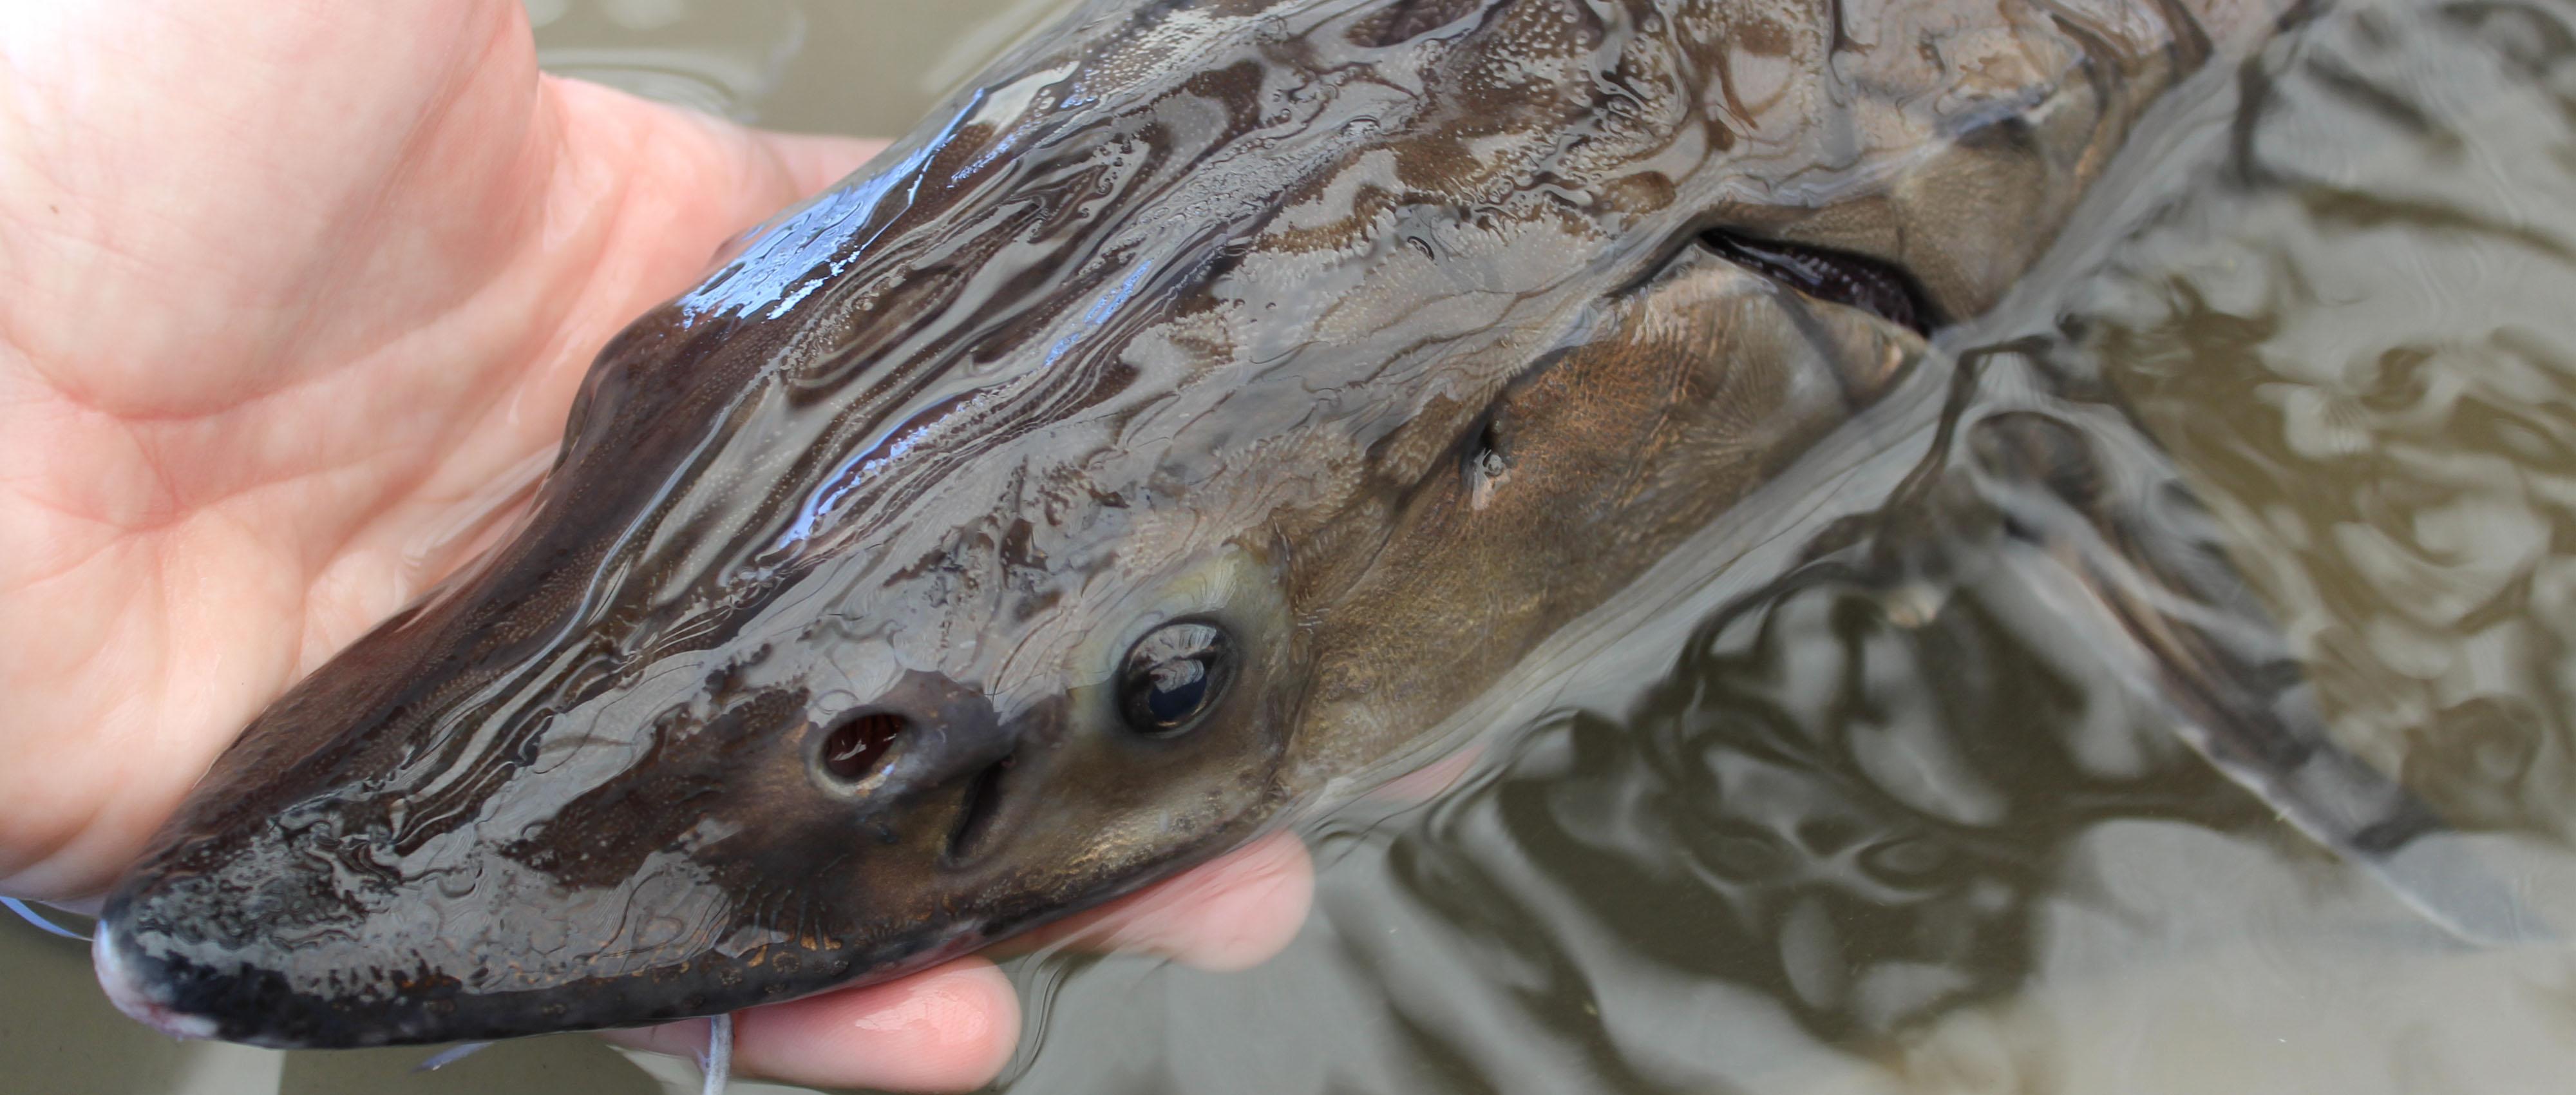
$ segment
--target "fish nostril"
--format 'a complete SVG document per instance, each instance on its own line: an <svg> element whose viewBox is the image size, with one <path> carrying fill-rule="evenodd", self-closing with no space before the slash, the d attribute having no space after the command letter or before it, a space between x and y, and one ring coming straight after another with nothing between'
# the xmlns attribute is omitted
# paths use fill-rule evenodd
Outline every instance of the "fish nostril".
<svg viewBox="0 0 2576 1095"><path fill-rule="evenodd" d="M845 784L855 784L865 779L880 767L895 741L911 724L901 716L879 710L845 715L829 730L816 756L816 761L831 778Z"/></svg>

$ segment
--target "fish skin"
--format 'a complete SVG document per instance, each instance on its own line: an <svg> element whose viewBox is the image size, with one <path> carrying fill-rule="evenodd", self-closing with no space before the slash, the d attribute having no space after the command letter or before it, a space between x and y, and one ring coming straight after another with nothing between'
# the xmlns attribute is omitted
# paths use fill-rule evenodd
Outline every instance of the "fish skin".
<svg viewBox="0 0 2576 1095"><path fill-rule="evenodd" d="M528 522L488 558L297 684L221 757L107 904L96 953L119 1005L167 1029L268 1045L329 1047L483 1039L713 1014L911 971L1167 876L1372 779L1529 655L1819 444L1926 358L1917 331L1777 284L1700 243L1707 232L1860 256L1904 271L1931 315L1979 314L2038 258L2144 110L2177 79L2260 39L2279 13L2261 4L1478 0L1165 0L1084 6L847 182L746 238L703 285L639 320L601 352ZM1223 627L1241 655L1213 713L1186 735L1152 738L1119 725L1115 678L1129 648L1156 625L1186 618ZM854 787L818 775L817 753L835 725L869 711L909 721L878 769Z"/></svg>

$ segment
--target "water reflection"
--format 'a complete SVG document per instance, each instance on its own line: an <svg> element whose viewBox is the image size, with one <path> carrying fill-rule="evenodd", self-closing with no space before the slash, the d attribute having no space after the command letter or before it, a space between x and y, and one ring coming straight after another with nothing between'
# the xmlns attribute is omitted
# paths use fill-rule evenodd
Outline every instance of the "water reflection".
<svg viewBox="0 0 2576 1095"><path fill-rule="evenodd" d="M2570 833L2569 687L2571 436L2570 238L2571 52L2563 14L2537 6L2456 3L2412 14L2366 9L2323 23L2276 63L2276 78L2248 82L2256 124L2232 149L2216 184L2130 243L2085 301L2095 346L2150 424L2203 480L2242 537L2242 553L2294 635L2338 725L2454 816L2478 825Z"/></svg>

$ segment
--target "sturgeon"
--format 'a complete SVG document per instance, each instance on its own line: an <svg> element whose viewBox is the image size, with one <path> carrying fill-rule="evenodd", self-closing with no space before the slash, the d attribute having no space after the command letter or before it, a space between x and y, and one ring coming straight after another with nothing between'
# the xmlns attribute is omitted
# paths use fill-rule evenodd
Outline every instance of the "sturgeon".
<svg viewBox="0 0 2576 1095"><path fill-rule="evenodd" d="M224 752L107 904L94 947L102 982L127 1011L174 1032L295 1048L470 1040L708 1016L919 969L1162 878L1365 788L1526 684L1530 667L1678 558L1769 578L1792 568L1895 558L1907 520L1811 529L1796 552L1707 549L1709 531L1766 529L1817 454L1882 450L1889 393L1964 372L1926 336L1991 307L2034 263L2160 94L2265 37L2283 13L2265 0L1097 0L1016 52L852 178L741 240L702 285L636 321L600 353L528 519L492 554L298 683ZM2085 431L2028 409L1942 432L1923 465L2016 474L2067 519L2005 522L2058 576L2036 590L2195 727L2193 741L2331 845L2381 863L2437 827L2387 782L2329 746L2246 629L2193 623L2172 606L2225 604L2232 579L2144 499L2160 492L2087 474ZM1906 514L1960 476L1912 475L1871 504Z"/></svg>

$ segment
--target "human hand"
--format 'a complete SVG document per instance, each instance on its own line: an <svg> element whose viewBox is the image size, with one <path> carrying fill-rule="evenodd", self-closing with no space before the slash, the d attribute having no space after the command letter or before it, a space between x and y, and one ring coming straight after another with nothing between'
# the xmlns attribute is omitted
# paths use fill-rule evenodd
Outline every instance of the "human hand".
<svg viewBox="0 0 2576 1095"><path fill-rule="evenodd" d="M546 464L591 356L628 319L692 284L723 240L859 165L875 143L755 133L578 82L539 76L521 7L511 0L351 5L116 2L0 7L0 698L0 894L93 903L218 752L273 696L472 556ZM997 1072L1017 1036L1017 1002L990 962L975 957L896 982L757 1009L743 1018L737 1061L743 1070L807 1082L933 1089L978 1085ZM1219 966L1250 964L1286 943L1308 903L1312 869L1298 843L1283 836L1167 883L1088 920L1104 940ZM693 1052L703 1036L684 1026L615 1034L626 1043Z"/></svg>

